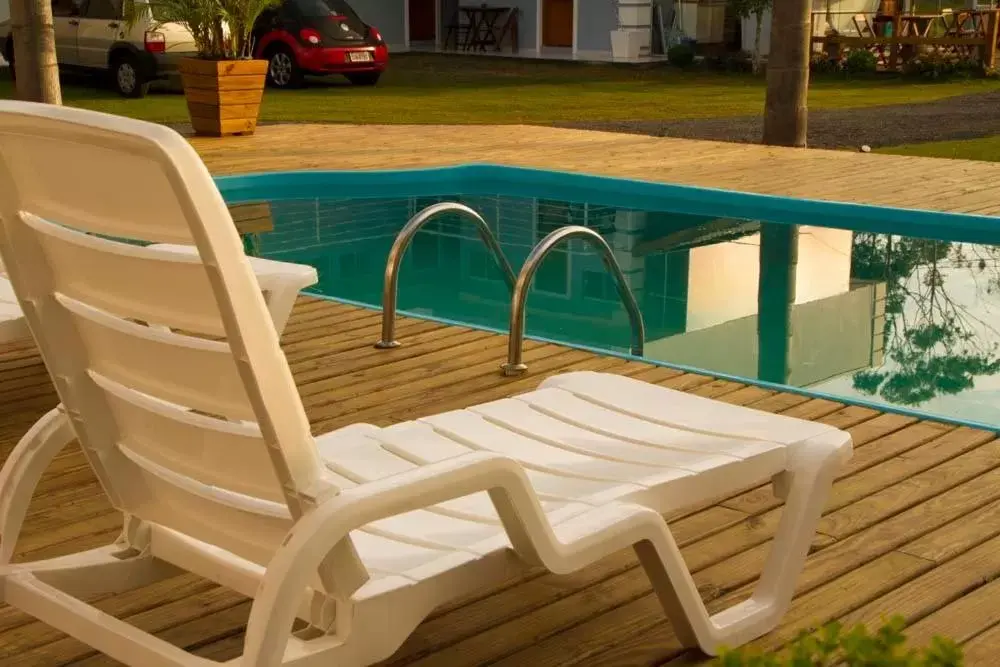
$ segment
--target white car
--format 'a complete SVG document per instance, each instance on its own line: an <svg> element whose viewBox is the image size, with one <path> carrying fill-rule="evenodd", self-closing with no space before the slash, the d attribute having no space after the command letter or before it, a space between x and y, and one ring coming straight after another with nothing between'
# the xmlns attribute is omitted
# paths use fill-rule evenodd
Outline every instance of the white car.
<svg viewBox="0 0 1000 667"><path fill-rule="evenodd" d="M122 95L128 97L141 97L145 95L151 82L169 78L177 74L178 59L196 54L194 42L186 26L174 23L156 23L147 11L145 18L129 29L122 17L122 0L54 0L52 4L57 62L61 70L108 72L113 87ZM3 45L3 57L11 64L13 73L14 51L10 20L0 23L0 41Z"/></svg>

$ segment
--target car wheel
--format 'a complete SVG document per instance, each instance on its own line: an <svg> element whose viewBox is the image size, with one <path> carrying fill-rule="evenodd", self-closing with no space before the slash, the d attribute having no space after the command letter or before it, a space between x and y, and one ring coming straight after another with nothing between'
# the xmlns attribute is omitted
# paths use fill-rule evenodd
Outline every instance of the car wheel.
<svg viewBox="0 0 1000 667"><path fill-rule="evenodd" d="M367 72L363 73L357 73L345 75L349 82L354 85L363 86L372 86L376 85L380 78L382 72Z"/></svg>
<svg viewBox="0 0 1000 667"><path fill-rule="evenodd" d="M126 53L114 58L111 68L112 83L116 91L124 97L133 98L140 98L146 95L149 85L136 57L132 54Z"/></svg>
<svg viewBox="0 0 1000 667"><path fill-rule="evenodd" d="M285 89L298 87L302 85L304 76L302 71L297 62L294 53L287 47L282 45L275 48L269 52L268 60L267 83L273 87Z"/></svg>

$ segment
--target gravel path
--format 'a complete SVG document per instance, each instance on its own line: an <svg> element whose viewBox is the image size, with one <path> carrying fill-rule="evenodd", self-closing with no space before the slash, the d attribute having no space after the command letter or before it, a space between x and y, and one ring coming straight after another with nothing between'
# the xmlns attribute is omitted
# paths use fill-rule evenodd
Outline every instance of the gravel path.
<svg viewBox="0 0 1000 667"><path fill-rule="evenodd" d="M808 146L818 148L857 148L865 144L874 148L912 143L975 138L1000 134L1000 91L958 96L925 103L836 110L810 110L808 125ZM753 143L759 142L762 132L762 116L741 116L737 117L670 121L615 121L560 123L560 127L610 131L658 136Z"/></svg>

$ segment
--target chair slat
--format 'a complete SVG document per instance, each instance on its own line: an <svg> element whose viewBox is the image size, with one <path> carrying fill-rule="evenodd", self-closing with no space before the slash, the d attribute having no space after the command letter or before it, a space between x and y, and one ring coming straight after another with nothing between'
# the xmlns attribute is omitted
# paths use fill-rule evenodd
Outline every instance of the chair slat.
<svg viewBox="0 0 1000 667"><path fill-rule="evenodd" d="M123 317L128 317L190 331L218 336L225 334L223 324L207 273L197 254L180 253L117 242L82 233L44 220L35 215L24 214L21 219L37 232L40 245L52 268L53 287L55 291ZM124 278L128 276L143 277L135 280Z"/></svg>
<svg viewBox="0 0 1000 667"><path fill-rule="evenodd" d="M69 311L88 354L90 371L152 396L229 419L256 421L229 345L225 342L207 340L153 328L122 319L64 295L57 295L57 301Z"/></svg>
<svg viewBox="0 0 1000 667"><path fill-rule="evenodd" d="M107 378L95 375L94 380L104 390L109 406L117 421L119 433L119 445L153 463L187 476L200 483L282 504L284 497L258 426L248 422L230 422L192 412L180 406L144 395Z"/></svg>
<svg viewBox="0 0 1000 667"><path fill-rule="evenodd" d="M194 241L169 163L154 158L159 151L149 141L97 128L69 127L53 124L43 127L29 117L6 116L4 120L3 148L6 161L18 167L9 174L15 183L21 210L27 210L45 219L54 220L78 229L113 236L155 242L190 244ZM127 187L113 174L128 174L128 183L143 187ZM72 187L72 197L67 196L66 187Z"/></svg>

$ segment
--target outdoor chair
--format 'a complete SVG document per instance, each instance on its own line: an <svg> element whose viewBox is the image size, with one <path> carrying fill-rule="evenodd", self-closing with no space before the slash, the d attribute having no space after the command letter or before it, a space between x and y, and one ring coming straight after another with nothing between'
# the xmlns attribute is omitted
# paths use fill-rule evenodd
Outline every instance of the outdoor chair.
<svg viewBox="0 0 1000 667"><path fill-rule="evenodd" d="M112 545L50 560L0 564L0 594L5 602L134 667L216 665L100 611L78 598L135 589L184 570L253 598L242 656L229 663L246 667L370 665L391 655L432 610L539 566L557 574L574 572L625 548L633 548L680 640L710 653L748 641L774 628L788 608L834 477L852 453L850 434L826 425L760 412L606 373L576 372L553 376L530 393L386 427L357 424L314 437L253 272L223 200L204 164L184 137L163 126L67 107L3 101L0 110L0 254L74 432L102 487L125 519L121 537ZM787 506L753 597L710 616L662 514L708 501L769 480ZM10 473L0 480L0 520L29 495L35 480ZM194 245L198 253L182 254L108 240L86 232L138 240ZM297 617L308 626L291 633Z"/></svg>

